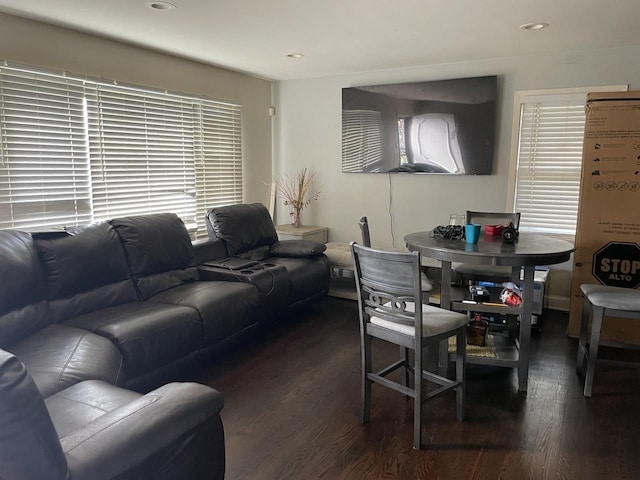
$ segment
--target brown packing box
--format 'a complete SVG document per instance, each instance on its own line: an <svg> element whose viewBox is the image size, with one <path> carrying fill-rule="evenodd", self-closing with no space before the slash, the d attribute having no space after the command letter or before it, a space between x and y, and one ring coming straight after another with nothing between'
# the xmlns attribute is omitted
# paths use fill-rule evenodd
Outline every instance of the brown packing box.
<svg viewBox="0 0 640 480"><path fill-rule="evenodd" d="M633 288L640 286L640 90L629 92L592 93L587 96L585 134L584 141L576 242L572 280L569 327L568 334L578 336L583 300L579 286L584 283L601 284ZM608 342L640 344L640 321L620 318L605 319L603 324L601 341Z"/></svg>

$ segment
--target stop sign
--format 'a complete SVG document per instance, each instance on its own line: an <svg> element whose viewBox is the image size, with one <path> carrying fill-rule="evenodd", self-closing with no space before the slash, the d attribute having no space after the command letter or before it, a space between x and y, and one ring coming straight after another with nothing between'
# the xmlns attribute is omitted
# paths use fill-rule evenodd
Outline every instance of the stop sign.
<svg viewBox="0 0 640 480"><path fill-rule="evenodd" d="M637 243L629 242L610 242L593 254L593 268L592 273L603 285L630 288L636 288L640 283L640 248Z"/></svg>

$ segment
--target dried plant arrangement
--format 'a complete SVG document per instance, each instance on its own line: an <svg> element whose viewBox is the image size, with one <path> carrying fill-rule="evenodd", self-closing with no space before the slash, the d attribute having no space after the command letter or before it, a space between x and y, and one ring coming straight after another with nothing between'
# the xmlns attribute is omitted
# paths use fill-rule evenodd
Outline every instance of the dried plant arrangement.
<svg viewBox="0 0 640 480"><path fill-rule="evenodd" d="M301 211L313 201L318 199L320 192L312 192L313 182L316 172L306 168L298 170L293 176L285 174L279 179L275 181L276 194L283 199L284 205L290 207L291 224L295 227L300 226L300 217Z"/></svg>

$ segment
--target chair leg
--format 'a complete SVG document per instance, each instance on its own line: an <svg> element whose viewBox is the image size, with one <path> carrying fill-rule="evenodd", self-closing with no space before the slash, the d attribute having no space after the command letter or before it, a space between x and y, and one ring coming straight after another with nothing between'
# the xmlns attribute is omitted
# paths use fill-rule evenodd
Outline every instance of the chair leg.
<svg viewBox="0 0 640 480"><path fill-rule="evenodd" d="M465 399L465 384L466 354L466 327L458 331L456 338L457 345L456 350L456 381L460 383L456 390L456 411L458 420L462 421L464 419Z"/></svg>
<svg viewBox="0 0 640 480"><path fill-rule="evenodd" d="M362 338L362 386L362 399L363 403L362 410L362 423L368 423L370 419L371 395L372 385L372 381L368 378L368 374L372 372L372 340L370 336L365 333Z"/></svg>
<svg viewBox="0 0 640 480"><path fill-rule="evenodd" d="M592 317L591 334L585 379L584 394L585 397L591 397L595 369L600 335L604 311L602 307L592 305Z"/></svg>
<svg viewBox="0 0 640 480"><path fill-rule="evenodd" d="M589 320L590 306L589 300L585 297L583 301L583 305L581 319L579 339L576 364L576 371L579 375L584 373L584 362L586 351L587 337Z"/></svg>
<svg viewBox="0 0 640 480"><path fill-rule="evenodd" d="M445 377L447 376L448 368L449 364L448 345L448 340L446 339L439 342L438 347L438 375Z"/></svg>
<svg viewBox="0 0 640 480"><path fill-rule="evenodd" d="M414 357L415 358L414 371L414 435L413 448L417 450L421 450L422 413L422 376L421 372L423 371L423 352L421 347L417 346Z"/></svg>
<svg viewBox="0 0 640 480"><path fill-rule="evenodd" d="M401 358L404 363L402 379L402 385L409 387L410 383L409 353L409 349L403 346L399 346ZM408 396L405 397L408 398Z"/></svg>

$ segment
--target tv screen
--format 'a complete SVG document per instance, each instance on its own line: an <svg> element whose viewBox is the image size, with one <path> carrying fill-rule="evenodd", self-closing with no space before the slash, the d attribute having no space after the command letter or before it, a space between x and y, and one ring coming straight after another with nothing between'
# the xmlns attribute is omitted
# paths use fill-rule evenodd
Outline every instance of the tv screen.
<svg viewBox="0 0 640 480"><path fill-rule="evenodd" d="M397 172L472 175L491 175L496 116L497 76L492 76L457 79L342 88L342 171L346 173L392 173Z"/></svg>

